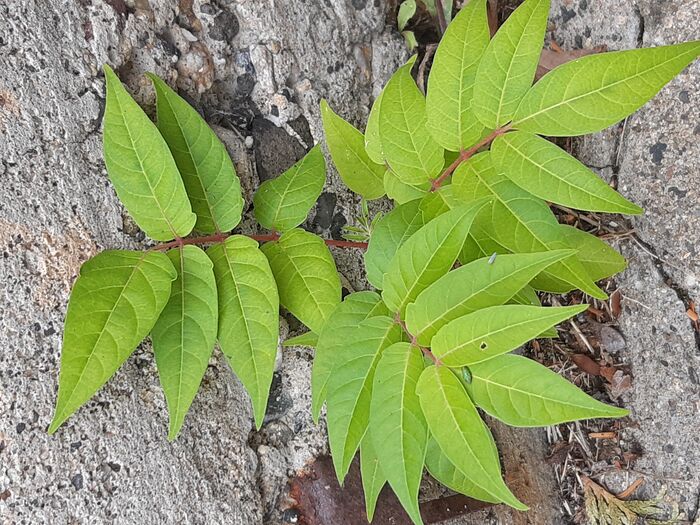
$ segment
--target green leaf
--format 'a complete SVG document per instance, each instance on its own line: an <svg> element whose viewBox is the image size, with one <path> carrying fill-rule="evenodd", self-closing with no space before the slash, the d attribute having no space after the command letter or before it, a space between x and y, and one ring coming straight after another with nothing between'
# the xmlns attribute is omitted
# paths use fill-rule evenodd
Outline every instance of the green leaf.
<svg viewBox="0 0 700 525"><path fill-rule="evenodd" d="M453 465L442 451L434 438L431 437L428 442L425 465L430 475L443 485L454 491L478 500L494 503L500 503L500 500L482 488L476 483L472 481ZM496 461L499 461L495 444L494 442L493 453Z"/></svg>
<svg viewBox="0 0 700 525"><path fill-rule="evenodd" d="M411 75L411 69L415 61L415 54L407 64L401 67L392 77L385 88L379 115L379 127L383 156L390 169L395 172L398 178L406 184L419 185L438 175L443 166L444 160L442 147L433 139L426 127L427 117L424 97L416 85Z"/></svg>
<svg viewBox="0 0 700 525"><path fill-rule="evenodd" d="M396 204L403 204L421 198L429 192L431 183L427 182L417 185L411 185L404 182L391 169L387 169L384 176L383 183L385 192L390 199L394 200Z"/></svg>
<svg viewBox="0 0 700 525"><path fill-rule="evenodd" d="M289 338L283 342L283 346L285 347L302 346L314 348L318 345L318 335L311 331L309 331L294 337Z"/></svg>
<svg viewBox="0 0 700 525"><path fill-rule="evenodd" d="M136 348L139 343L151 330L170 297L171 285L177 274L167 256L163 253L152 251L142 253L129 251L111 250L99 254L82 265L79 276L74 285L68 306L65 323L58 396L54 417L48 432L53 434L63 422L104 385Z"/></svg>
<svg viewBox="0 0 700 525"><path fill-rule="evenodd" d="M288 231L304 222L310 210L320 195L325 182L325 160L318 144L308 152L302 159L281 175L271 180L265 181L254 195L254 211L256 219L265 228L282 232Z"/></svg>
<svg viewBox="0 0 700 525"><path fill-rule="evenodd" d="M107 89L103 141L106 168L119 198L140 228L153 240L166 241L178 237L183 237L190 233L197 219L191 208L184 185L172 156L165 141L156 127L128 93L110 67L105 64L104 69Z"/></svg>
<svg viewBox="0 0 700 525"><path fill-rule="evenodd" d="M399 7L397 18L397 24L399 31L403 31L406 26L408 22L415 14L417 7L415 0L404 0Z"/></svg>
<svg viewBox="0 0 700 525"><path fill-rule="evenodd" d="M218 337L219 344L230 365L251 396L256 425L259 430L263 422L274 369L279 337L279 302L276 284L270 266L255 241L242 235L230 236L224 243L215 244L206 251L212 261L218 293L219 310Z"/></svg>
<svg viewBox="0 0 700 525"><path fill-rule="evenodd" d="M525 0L508 18L495 35L484 54L478 68L475 81L473 110L478 119L489 129L495 129L509 122L515 113L521 100L531 87L540 58L550 6L550 0Z"/></svg>
<svg viewBox="0 0 700 525"><path fill-rule="evenodd" d="M430 366L424 370L417 384L417 391L422 409L431 434L448 460L470 481L489 494L492 498L505 503L519 510L527 510L527 507L517 500L502 480L499 461L493 450L493 438L468 396L461 382L449 368Z"/></svg>
<svg viewBox="0 0 700 525"><path fill-rule="evenodd" d="M515 294L508 302L508 304L516 304L534 306L543 306L536 292L532 287L528 285ZM559 334L557 328L553 327L546 330L537 336L538 339L543 338L557 338Z"/></svg>
<svg viewBox="0 0 700 525"><path fill-rule="evenodd" d="M280 303L296 317L314 332L320 333L331 312L341 300L341 284L335 264L328 248L320 237L300 229L294 229L283 234L278 241L266 243L260 248L269 260L279 291Z"/></svg>
<svg viewBox="0 0 700 525"><path fill-rule="evenodd" d="M207 233L232 230L240 222L243 203L240 185L234 166L225 147L197 111L178 95L162 80L155 75L150 73L146 75L153 81L157 95L157 126L168 146L183 180L193 210L197 216L196 230Z"/></svg>
<svg viewBox="0 0 700 525"><path fill-rule="evenodd" d="M177 437L190 406L198 390L216 341L218 320L217 289L211 261L201 249L193 245L187 245L169 251L167 255L177 272L177 278L173 284L170 298L151 332L151 336L158 372L168 406L170 418L169 439L173 440Z"/></svg>
<svg viewBox="0 0 700 525"><path fill-rule="evenodd" d="M360 468L364 495L367 519L370 523L373 519L378 497L387 480L386 479L379 464L379 459L373 444L371 434L371 429L368 429L366 434L361 443L360 448Z"/></svg>
<svg viewBox="0 0 700 525"><path fill-rule="evenodd" d="M351 462L366 431L370 414L370 402L375 370L384 349L401 340L403 331L390 317L381 316L367 319L358 324L346 344L336 352L335 365L328 383L327 410L327 420L329 443L336 474L341 485L346 475Z"/></svg>
<svg viewBox="0 0 700 525"><path fill-rule="evenodd" d="M470 367L472 374L472 382L468 387L469 393L475 403L489 414L511 426L526 427L549 426L571 421L592 418L611 418L622 417L628 414L627 410L604 404L594 399L557 374L536 362L521 356L513 355L503 355L496 358Z"/></svg>
<svg viewBox="0 0 700 525"><path fill-rule="evenodd" d="M477 68L480 60L489 43L490 37L486 9L486 0L472 0L459 12L444 34L436 51L429 75L426 104L427 112L427 126L434 139L447 150L458 151L476 143L484 133L484 127L475 117L472 108L473 91Z"/></svg>
<svg viewBox="0 0 700 525"><path fill-rule="evenodd" d="M530 194L505 177L497 173L492 164L489 151L474 156L456 170L452 186L456 196L467 202L484 197L496 198L487 213L483 213L472 229L472 235L484 253L504 252L529 253L570 248L563 238L559 225L546 203ZM532 285L537 289L563 294L577 287L596 298L604 299L608 297L592 281L579 261L573 256L552 265L535 278Z"/></svg>
<svg viewBox="0 0 700 525"><path fill-rule="evenodd" d="M568 225L560 225L560 230L567 243L578 250L577 257L592 279L596 281L610 277L623 271L628 266L624 257L602 240L595 236Z"/></svg>
<svg viewBox="0 0 700 525"><path fill-rule="evenodd" d="M551 136L574 136L597 132L618 122L638 110L700 54L700 40L677 45L606 53L586 56L559 66L543 77L524 97L514 116L514 127L521 130Z"/></svg>
<svg viewBox="0 0 700 525"><path fill-rule="evenodd" d="M517 348L559 323L586 310L588 304L557 308L517 305L500 305L481 309L454 320L440 329L431 342L432 353L445 365L451 367L459 367L468 366L488 360Z"/></svg>
<svg viewBox="0 0 700 525"><path fill-rule="evenodd" d="M338 354L356 332L357 325L370 316L388 315L389 313L381 302L381 298L374 292L364 291L348 295L332 312L327 323L323 327L319 336L314 359L311 378L312 398L312 413L313 419L317 424L320 414L321 408L327 396L328 382L334 367Z"/></svg>
<svg viewBox="0 0 700 525"><path fill-rule="evenodd" d="M384 157L381 139L379 131L379 117L381 110L381 106L384 90L382 90L375 100L369 114L364 136L366 153L371 161L378 164L384 164Z"/></svg>
<svg viewBox="0 0 700 525"><path fill-rule="evenodd" d="M370 423L374 447L382 470L394 492L414 523L422 524L418 503L418 495L423 469L428 437L428 429L416 391L416 384L424 368L424 361L421 351L416 347L404 342L399 342L385 349L375 372L370 411Z"/></svg>
<svg viewBox="0 0 700 525"><path fill-rule="evenodd" d="M582 210L630 214L639 214L643 212L642 208L630 202L613 189L597 175L579 161L554 144L540 137L524 132L513 132L498 137L492 144L491 155L495 168L503 175L528 192L544 200Z"/></svg>
<svg viewBox="0 0 700 525"><path fill-rule="evenodd" d="M382 295L384 302L390 310L403 316L407 305L415 300L422 291L449 271L461 251L472 223L479 212L488 201L482 200L455 209L441 215L424 226L411 236L397 251L389 265L383 281L384 288Z"/></svg>
<svg viewBox="0 0 700 525"><path fill-rule="evenodd" d="M490 257L478 259L446 274L421 293L417 298L415 303L408 305L406 312L406 323L409 330L421 345L430 347L433 336L446 324L467 314L483 308L505 304L521 289L547 267L575 253L573 250L555 250L557 251L526 254L498 255L494 260Z"/></svg>
<svg viewBox="0 0 700 525"><path fill-rule="evenodd" d="M321 109L325 138L335 166L344 183L353 191L370 200L379 198L384 195L383 180L386 169L384 165L373 162L368 156L365 150L365 142L363 134L335 113L333 111L325 100L321 100Z"/></svg>
<svg viewBox="0 0 700 525"><path fill-rule="evenodd" d="M373 229L364 258L367 280L376 288L380 290L383 286L383 279L391 261L399 247L425 224L419 209L421 200L413 200L397 206L378 221Z"/></svg>

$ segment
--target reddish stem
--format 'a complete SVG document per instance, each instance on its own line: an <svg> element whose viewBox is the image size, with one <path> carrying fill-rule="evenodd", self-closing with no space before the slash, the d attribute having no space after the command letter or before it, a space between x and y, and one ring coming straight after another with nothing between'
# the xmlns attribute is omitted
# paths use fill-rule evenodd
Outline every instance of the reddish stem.
<svg viewBox="0 0 700 525"><path fill-rule="evenodd" d="M399 313L397 313L394 319L396 323L400 325L403 331L407 334L410 339L411 345L417 347L422 351L424 355L433 361L436 366L441 366L442 364L440 360L436 358L429 348L424 347L419 344L415 336L410 333L404 321L400 317Z"/></svg>
<svg viewBox="0 0 700 525"><path fill-rule="evenodd" d="M507 125L494 131L489 135L467 150L462 150L460 154L450 166L437 178L432 181L430 192L434 192L437 191L448 177L454 172L461 163L469 159L478 152L481 148L490 144L493 140L511 130L511 125Z"/></svg>
<svg viewBox="0 0 700 525"><path fill-rule="evenodd" d="M225 241L230 235L225 233L218 233L212 235L186 238L182 239L179 238L172 241L154 246L151 250L167 250L172 248L191 244L196 245L207 244ZM324 240L326 245L341 248L350 248L367 249L368 243L364 242L344 241L343 240ZM259 242L265 242L274 241L280 238L279 233L273 233L261 235L245 235Z"/></svg>

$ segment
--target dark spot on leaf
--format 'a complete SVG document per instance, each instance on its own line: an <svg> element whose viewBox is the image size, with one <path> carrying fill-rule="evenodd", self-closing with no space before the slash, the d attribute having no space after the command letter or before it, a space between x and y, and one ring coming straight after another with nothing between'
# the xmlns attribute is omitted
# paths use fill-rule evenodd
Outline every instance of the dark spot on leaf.
<svg viewBox="0 0 700 525"><path fill-rule="evenodd" d="M480 347L481 350L486 350L488 348L488 344L485 342L481 342Z"/></svg>
<svg viewBox="0 0 700 525"><path fill-rule="evenodd" d="M664 143L659 142L649 148L650 153L652 154L652 162L655 164L660 165L664 157L664 154L668 147L668 145Z"/></svg>

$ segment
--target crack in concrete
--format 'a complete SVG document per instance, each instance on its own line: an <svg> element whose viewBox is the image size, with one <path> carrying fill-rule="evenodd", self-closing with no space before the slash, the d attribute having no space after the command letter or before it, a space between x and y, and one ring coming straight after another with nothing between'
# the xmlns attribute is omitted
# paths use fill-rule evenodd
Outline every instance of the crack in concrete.
<svg viewBox="0 0 700 525"><path fill-rule="evenodd" d="M649 243L640 238L639 234L633 232L632 236L636 242L640 244L652 257L653 263L667 287L674 291L679 300L681 301L686 309L689 309L693 301L689 292L684 288L677 281L664 266L664 260L658 254L656 249ZM691 319L687 319L693 332L698 351L700 354L700 332L697 331L690 320Z"/></svg>

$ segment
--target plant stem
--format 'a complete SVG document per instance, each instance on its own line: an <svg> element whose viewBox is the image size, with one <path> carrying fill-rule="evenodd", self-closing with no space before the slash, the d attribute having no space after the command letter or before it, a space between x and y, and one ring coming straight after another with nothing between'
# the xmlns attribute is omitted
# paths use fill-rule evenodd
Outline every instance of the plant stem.
<svg viewBox="0 0 700 525"><path fill-rule="evenodd" d="M447 28L447 23L445 15L444 8L442 0L435 0L435 4L436 12L440 34L443 35Z"/></svg>
<svg viewBox="0 0 700 525"><path fill-rule="evenodd" d="M448 177L456 170L459 165L474 156L481 148L490 144L493 140L511 130L511 125L507 125L494 131L472 147L466 150L462 150L460 154L450 166L437 178L432 181L430 192L434 192L437 191Z"/></svg>
<svg viewBox="0 0 700 525"><path fill-rule="evenodd" d="M175 247L187 245L198 245L222 242L232 235L227 233L218 233L213 235L185 238L179 238L169 242L156 245L150 250L167 250ZM368 243L364 242L360 242L336 240L324 240L325 245L342 248L348 248L367 249ZM274 241L280 238L280 234L276 233L270 233L272 234L255 235L241 234L260 242L265 242Z"/></svg>
<svg viewBox="0 0 700 525"><path fill-rule="evenodd" d="M424 355L433 361L436 366L441 366L442 364L440 360L436 358L429 348L424 347L418 344L416 337L411 334L408 329L404 321L400 317L399 313L397 313L394 319L396 323L400 325L403 331L407 334L410 339L411 345L417 347L422 351Z"/></svg>

